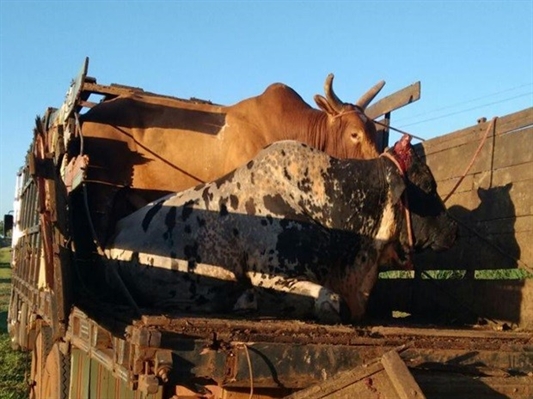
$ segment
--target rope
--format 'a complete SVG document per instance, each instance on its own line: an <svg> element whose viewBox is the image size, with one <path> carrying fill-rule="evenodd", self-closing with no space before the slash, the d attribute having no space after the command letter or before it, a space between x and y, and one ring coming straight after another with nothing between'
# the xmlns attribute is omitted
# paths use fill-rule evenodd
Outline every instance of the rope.
<svg viewBox="0 0 533 399"><path fill-rule="evenodd" d="M449 216L457 222L461 224L462 227L473 233L484 242L503 255L514 261L524 269L533 274L533 268L529 265L521 260L510 255L497 245L489 240L474 229L449 213ZM494 117L487 128L483 137L480 143L469 164L458 181L456 183L452 189L444 199L444 203L451 197L468 173L479 154L487 138L490 131L492 130L494 137L496 128L495 124L498 117ZM494 153L494 145L492 149Z"/></svg>
<svg viewBox="0 0 533 399"><path fill-rule="evenodd" d="M462 175L456 183L452 189L444 199L443 202L446 203L447 201L454 193L458 187L464 179L473 165L474 162L477 158L487 138L490 131L492 130L495 135L495 123L498 117L494 117L487 128L485 133L479 145L470 162L465 170Z"/></svg>
<svg viewBox="0 0 533 399"><path fill-rule="evenodd" d="M249 353L248 348L246 343L241 342L236 344L236 348L243 348L246 355L249 370L250 388L249 399L252 399L253 397L254 388L253 383L253 372L251 360Z"/></svg>
<svg viewBox="0 0 533 399"><path fill-rule="evenodd" d="M409 208L407 193L405 191L402 196L403 200L406 223L407 232L408 238L408 242L410 251L412 251L414 247L414 235L412 227L411 218L411 214ZM388 153L385 152L380 155L380 157L385 157L391 160L398 169L405 182L405 175L404 171L399 163L395 158L395 157Z"/></svg>
<svg viewBox="0 0 533 399"><path fill-rule="evenodd" d="M389 129L403 134L408 135L421 141L425 141L425 139L414 135L410 133L393 127L385 123L380 122L376 120L373 120L374 123L380 125Z"/></svg>

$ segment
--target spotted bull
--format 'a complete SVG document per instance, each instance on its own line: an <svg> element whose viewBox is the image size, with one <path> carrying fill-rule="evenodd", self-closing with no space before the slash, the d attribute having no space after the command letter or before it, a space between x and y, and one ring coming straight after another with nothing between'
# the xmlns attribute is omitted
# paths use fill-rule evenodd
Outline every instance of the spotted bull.
<svg viewBox="0 0 533 399"><path fill-rule="evenodd" d="M253 306L262 310L262 298L280 295L272 312L293 317L307 317L311 315L324 322L338 322L343 315L357 321L363 316L369 294L377 278L378 266L396 243L416 248L446 249L455 241L456 225L447 216L442 202L436 192L436 183L429 169L417 156L405 136L385 156L370 160L340 160L297 141L281 141L268 146L247 164L213 182L161 198L121 220L105 252L110 267L116 267L125 284L141 305L166 306L172 309L199 312L225 312ZM410 213L405 212L406 202Z"/></svg>

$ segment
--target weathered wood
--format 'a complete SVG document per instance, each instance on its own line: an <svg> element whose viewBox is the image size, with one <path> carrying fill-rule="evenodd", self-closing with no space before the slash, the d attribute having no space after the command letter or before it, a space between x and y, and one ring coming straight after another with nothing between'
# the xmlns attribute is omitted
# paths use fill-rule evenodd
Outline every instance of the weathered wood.
<svg viewBox="0 0 533 399"><path fill-rule="evenodd" d="M533 148L533 128L529 128L523 130L496 137L489 137L484 143L480 153L476 157L472 166L468 173L470 175L487 171L493 171L508 167L523 165L533 161L533 155L531 151L527 151L526 148ZM425 153L426 161L428 165L431 169L437 181L449 179L461 176L465 173L466 168L474 157L477 149L480 144L479 140L477 141L470 141L458 146L453 146L431 154ZM427 147L423 147L419 150L423 155Z"/></svg>
<svg viewBox="0 0 533 399"><path fill-rule="evenodd" d="M400 399L412 399L416 398L420 399L424 399L425 396L409 371L407 367L396 351L389 351L382 356L381 362L397 393Z"/></svg>
<svg viewBox="0 0 533 399"><path fill-rule="evenodd" d="M392 94L381 99L377 102L369 106L365 112L371 119L375 119L385 114L409 104L420 99L421 86L420 81L418 81Z"/></svg>
<svg viewBox="0 0 533 399"><path fill-rule="evenodd" d="M488 121L428 140L417 145L423 147L427 156L450 148L457 147L472 141L479 142L485 133L490 123L490 119ZM498 118L496 122L496 135L504 134L533 125L533 107Z"/></svg>
<svg viewBox="0 0 533 399"><path fill-rule="evenodd" d="M523 164L515 165L494 170L480 171L482 172L468 174L457 188L447 204L448 205L454 205L454 196L460 193L465 192L476 191L480 188L488 189L492 187L504 186L510 182L514 183L529 180L533 180L533 167L529 162ZM447 171L444 169L445 176L435 176L438 182L438 193L444 198L454 187L459 177L455 177L451 178L447 175ZM475 207L480 204L478 199L476 203L472 205Z"/></svg>
<svg viewBox="0 0 533 399"><path fill-rule="evenodd" d="M394 327L376 326L371 328L371 334L387 337L401 336L404 337L410 336L419 337L428 337L477 339L490 339L507 341L516 340L522 340L526 343L533 338L529 332L516 332L510 331L503 333L500 331L465 329L453 329L431 328L426 327L422 328L410 327Z"/></svg>
<svg viewBox="0 0 533 399"><path fill-rule="evenodd" d="M532 215L532 194L529 188L532 187L533 180L508 183L508 185L498 186L488 189L483 189L477 188L471 191L454 194L446 204L448 208L456 207L455 211L455 215L471 219L476 222L480 222L500 219L505 218L514 218Z"/></svg>
<svg viewBox="0 0 533 399"><path fill-rule="evenodd" d="M414 261L418 270L461 270L466 272L462 280L431 282L417 279L411 283L401 282L395 285L389 281L384 283L388 290L387 295L404 304L409 301L407 308L421 316L426 315L432 317L441 312L443 316L462 318L461 307L453 302L459 302L474 307L479 314L525 327L533 327L533 307L527 304L526 298L533 299L533 287L530 280L522 281L513 280L485 281L474 280L475 271L490 269L510 270L520 268L533 274L533 189L533 107L496 119L494 126L488 121L418 144L417 151L425 158L437 181L439 194L444 198L454 190L446 203L450 214L459 222L459 238L451 250L437 254L429 251L415 256ZM471 167L459 186L455 188L457 182L463 175L487 132L488 135ZM401 291L407 283L407 291ZM521 275L513 272L514 278ZM435 283L442 288L436 289Z"/></svg>
<svg viewBox="0 0 533 399"><path fill-rule="evenodd" d="M369 312L390 314L394 311L404 312L414 317L439 323L476 323L479 318L498 321L502 326L504 322L509 326L519 326L527 331L533 329L533 279L517 280L481 280L466 276L462 279L437 280L433 279L380 279L373 291L369 305Z"/></svg>
<svg viewBox="0 0 533 399"><path fill-rule="evenodd" d="M396 350L391 350L383 355L379 361L374 361L351 370L340 373L320 383L292 394L285 399L302 399L343 398L350 399L356 397L401 399L426 398Z"/></svg>
<svg viewBox="0 0 533 399"><path fill-rule="evenodd" d="M504 398L511 399L529 399L533 397L533 377L529 376L497 377L482 377L452 373L446 373L428 372L423 370L413 369L413 374L415 379L428 398L435 399L454 399L458 398L465 399L500 399Z"/></svg>
<svg viewBox="0 0 533 399"><path fill-rule="evenodd" d="M502 135L496 136L494 146L494 162L491 168L495 169L532 162L533 160L533 151L529 150L533 147L533 127Z"/></svg>
<svg viewBox="0 0 533 399"><path fill-rule="evenodd" d="M394 394L394 387L391 386L386 375L382 364L374 361L371 365L356 367L355 369L340 373L323 382L289 395L286 399L306 399L339 398L347 398L359 397L355 394L366 394L370 398L377 398L384 394L393 399L398 396ZM352 388L347 392L347 388ZM368 381L372 381L369 385Z"/></svg>

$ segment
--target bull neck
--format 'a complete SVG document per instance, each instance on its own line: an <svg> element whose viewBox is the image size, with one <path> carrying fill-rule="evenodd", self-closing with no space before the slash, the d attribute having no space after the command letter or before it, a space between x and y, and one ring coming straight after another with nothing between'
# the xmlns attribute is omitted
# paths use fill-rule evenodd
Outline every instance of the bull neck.
<svg viewBox="0 0 533 399"><path fill-rule="evenodd" d="M386 192L388 188L388 183L386 177L380 167L380 159L365 160L355 159L335 160L332 166L337 177L334 181L329 181L327 191L332 204L338 204L330 209L335 226L344 230L364 231L364 235L372 235L376 226L372 225L375 216L375 212L386 199Z"/></svg>
<svg viewBox="0 0 533 399"><path fill-rule="evenodd" d="M313 147L321 151L326 152L326 140L329 139L331 140L333 135L330 135L330 137L325 137L328 136L324 133L328 130L327 122L327 114L322 111L314 109L307 110L310 114L309 121L309 125L302 130L298 132L300 139L305 142L309 142Z"/></svg>

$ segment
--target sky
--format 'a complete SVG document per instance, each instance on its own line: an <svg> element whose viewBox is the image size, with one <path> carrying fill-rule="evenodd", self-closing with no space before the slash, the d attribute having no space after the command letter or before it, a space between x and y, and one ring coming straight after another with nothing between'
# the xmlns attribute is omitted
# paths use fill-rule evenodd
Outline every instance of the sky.
<svg viewBox="0 0 533 399"><path fill-rule="evenodd" d="M322 94L326 75L334 73L334 90L343 101L353 103L369 88L381 79L387 82L377 100L417 81L421 82L421 100L392 113L391 125L426 139L436 137L473 125L481 117L503 116L533 106L533 0L471 1L290 1L162 1L56 1L0 0L0 216L12 210L15 178L31 142L35 117L44 113L47 107L60 107L72 79L78 74L85 57L89 57L89 74L102 84L116 83L139 87L151 92L183 98L196 97L227 105L260 94L271 83L282 82L296 90L308 104L314 106L313 95ZM398 138L391 132L391 143Z"/></svg>

